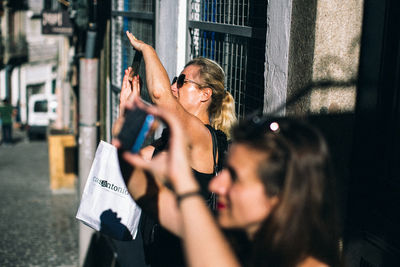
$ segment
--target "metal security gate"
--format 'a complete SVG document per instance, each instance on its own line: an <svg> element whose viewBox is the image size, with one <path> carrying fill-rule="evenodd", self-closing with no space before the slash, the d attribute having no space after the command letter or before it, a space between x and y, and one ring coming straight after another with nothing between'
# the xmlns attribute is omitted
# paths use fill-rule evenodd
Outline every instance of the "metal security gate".
<svg viewBox="0 0 400 267"><path fill-rule="evenodd" d="M154 0L112 0L111 37L111 86L110 107L111 119L110 126L115 121L118 115L119 95L121 87L124 71L131 64L135 51L133 50L125 33L128 30L140 39L154 47L154 37L155 5ZM140 65L139 74L142 80L145 81L145 71L144 64ZM141 91L143 99L148 99L145 83Z"/></svg>
<svg viewBox="0 0 400 267"><path fill-rule="evenodd" d="M188 24L190 35L190 59L201 56L212 59L219 63L224 69L226 76L225 84L235 99L236 107L236 111L239 118L257 109L262 109L264 96L264 73L265 51L266 23L266 13L267 1L243 0L190 0Z"/></svg>

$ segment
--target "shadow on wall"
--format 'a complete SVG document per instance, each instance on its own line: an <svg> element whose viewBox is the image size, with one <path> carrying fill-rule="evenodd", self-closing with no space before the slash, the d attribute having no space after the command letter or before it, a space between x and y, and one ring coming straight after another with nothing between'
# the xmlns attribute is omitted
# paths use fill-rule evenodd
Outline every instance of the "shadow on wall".
<svg viewBox="0 0 400 267"><path fill-rule="evenodd" d="M288 99L293 97L301 88L305 87L312 82L315 44L315 32L317 12L317 0L312 0L310 1L293 1L291 26L290 35L289 59L288 72ZM300 112L304 114L309 110L310 102L310 96L302 98L291 106L287 105L286 111L287 109L288 114ZM310 92L305 95L309 96Z"/></svg>
<svg viewBox="0 0 400 267"><path fill-rule="evenodd" d="M318 69L319 75L323 76L323 79L332 80L336 81L341 80L345 77L348 79L356 79L358 72L358 61L353 62L350 64L344 60L343 56L339 56L332 54L323 56L318 62L315 69ZM361 36L359 35L354 37L351 42L344 54L354 59L358 59L359 48L361 40Z"/></svg>
<svg viewBox="0 0 400 267"><path fill-rule="evenodd" d="M359 34L351 39L345 49L338 54L330 51L328 46L323 53L316 51L318 48L316 43L317 37L317 19L318 1L313 0L309 1L293 1L291 24L288 75L288 99L292 99L296 96L299 96L299 91L311 84L315 85L307 92L303 92L300 98L285 107L288 114L293 114L353 112L355 104L355 82L351 85L350 81L356 81L358 72L359 55L359 51L361 35ZM328 80L337 84L330 88L326 86L319 88L318 84ZM338 44L344 41L332 39L332 45L337 48ZM325 36L328 38L333 36Z"/></svg>

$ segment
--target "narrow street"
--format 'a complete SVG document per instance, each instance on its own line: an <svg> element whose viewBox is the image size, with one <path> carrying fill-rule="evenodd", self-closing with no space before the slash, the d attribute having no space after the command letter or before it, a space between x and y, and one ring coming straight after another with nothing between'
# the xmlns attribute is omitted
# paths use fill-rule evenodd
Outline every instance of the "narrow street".
<svg viewBox="0 0 400 267"><path fill-rule="evenodd" d="M4 267L29 266L47 266L56 267L78 266L78 222L75 218L78 202L77 192L61 193L52 193L49 187L48 146L46 140L36 140L29 143L22 138L11 146L0 145L0 266Z"/></svg>

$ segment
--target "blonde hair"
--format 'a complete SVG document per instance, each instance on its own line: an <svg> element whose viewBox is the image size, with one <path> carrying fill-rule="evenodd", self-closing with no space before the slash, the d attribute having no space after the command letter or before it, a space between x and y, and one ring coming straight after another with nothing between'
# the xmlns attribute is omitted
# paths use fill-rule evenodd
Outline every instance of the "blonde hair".
<svg viewBox="0 0 400 267"><path fill-rule="evenodd" d="M223 131L229 139L231 134L230 132L232 125L236 122L235 105L233 97L225 88L224 81L225 83L225 75L223 70L219 64L212 60L202 57L198 57L188 62L185 66L185 68L190 65L194 65L199 67L199 74L204 84L212 89L212 96L211 103L208 109L212 128Z"/></svg>

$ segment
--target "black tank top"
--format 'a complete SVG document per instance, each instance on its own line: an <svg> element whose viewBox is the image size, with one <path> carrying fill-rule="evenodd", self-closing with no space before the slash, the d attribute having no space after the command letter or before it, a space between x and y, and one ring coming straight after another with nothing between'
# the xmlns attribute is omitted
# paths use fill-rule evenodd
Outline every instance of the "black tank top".
<svg viewBox="0 0 400 267"><path fill-rule="evenodd" d="M166 267L181 267L185 265L180 239L159 225L157 221L153 218L149 217L146 213L142 212L139 227L142 232L145 254L146 262L150 264L150 266L155 267L161 266ZM222 131L216 130L209 125L204 125L209 129L212 134L214 132L217 141L218 157L217 171L222 170L224 155L228 146L227 137ZM208 184L214 176L214 173L202 173L192 169L195 178L199 184L202 195L206 200L210 198L211 193L208 189ZM161 137L151 144L155 147L154 156L160 152L167 149L169 137L169 133L168 129L164 129Z"/></svg>

